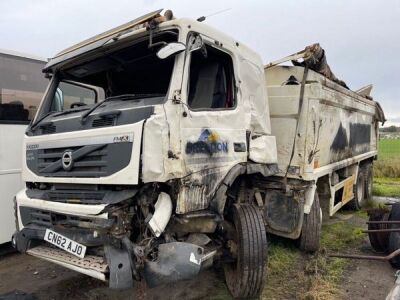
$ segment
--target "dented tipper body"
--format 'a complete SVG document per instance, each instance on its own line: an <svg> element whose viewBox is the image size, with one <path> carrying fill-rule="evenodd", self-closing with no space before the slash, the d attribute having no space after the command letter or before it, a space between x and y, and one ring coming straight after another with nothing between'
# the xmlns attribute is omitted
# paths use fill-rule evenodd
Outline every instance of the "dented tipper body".
<svg viewBox="0 0 400 300"><path fill-rule="evenodd" d="M27 187L15 196L19 228L13 238L14 245L21 251L106 281L114 288L126 288L143 278L152 286L193 277L203 268L210 266L217 259L222 260L229 289L234 297L253 297L261 293L266 255L266 231L298 240L303 250L312 251L318 248L320 221L311 229L310 218L321 218L320 204L324 196L329 215L354 198L353 191L361 170L367 171L376 155L377 123L375 102L345 88L305 66L285 67L275 65L265 68L259 55L234 39L198 21L174 18L169 10L162 16L156 11L65 50L49 61L44 71L51 80L36 117L27 130L24 143L23 178ZM316 238L310 243L310 235Z"/></svg>

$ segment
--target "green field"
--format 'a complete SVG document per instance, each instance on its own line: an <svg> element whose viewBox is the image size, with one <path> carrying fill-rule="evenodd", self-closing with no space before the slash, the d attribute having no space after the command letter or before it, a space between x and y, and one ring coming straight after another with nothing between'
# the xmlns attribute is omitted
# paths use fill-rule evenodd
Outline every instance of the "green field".
<svg viewBox="0 0 400 300"><path fill-rule="evenodd" d="M400 139L383 139L379 141L379 152L378 156L379 160L398 159L400 159Z"/></svg>
<svg viewBox="0 0 400 300"><path fill-rule="evenodd" d="M383 139L379 141L379 145L378 160L374 164L374 184L373 191L374 195L381 196L396 197L400 197L400 140L388 139Z"/></svg>

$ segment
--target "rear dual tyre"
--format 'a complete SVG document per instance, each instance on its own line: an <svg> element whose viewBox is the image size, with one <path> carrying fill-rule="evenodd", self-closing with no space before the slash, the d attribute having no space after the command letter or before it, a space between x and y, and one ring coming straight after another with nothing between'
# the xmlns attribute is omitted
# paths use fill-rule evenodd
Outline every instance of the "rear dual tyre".
<svg viewBox="0 0 400 300"><path fill-rule="evenodd" d="M367 200L365 201L370 201L372 200L373 186L373 163L369 164L365 167L365 193L364 198Z"/></svg>
<svg viewBox="0 0 400 300"><path fill-rule="evenodd" d="M348 206L350 209L358 211L359 210L364 206L366 202L365 197L365 178L364 171L361 167L358 172L356 183L353 189L354 199L349 202Z"/></svg>
<svg viewBox="0 0 400 300"><path fill-rule="evenodd" d="M354 195L354 199L349 202L348 205L349 208L355 210L360 210L366 205L368 201L372 200L373 180L373 163L369 163L359 168L359 169L356 183L353 190Z"/></svg>
<svg viewBox="0 0 400 300"><path fill-rule="evenodd" d="M319 201L318 193L316 191L314 195L314 200L309 214L305 214L303 221L301 234L298 240L297 239L298 246L302 251L307 252L314 252L319 250L320 244L320 239L322 220L322 216L321 209Z"/></svg>

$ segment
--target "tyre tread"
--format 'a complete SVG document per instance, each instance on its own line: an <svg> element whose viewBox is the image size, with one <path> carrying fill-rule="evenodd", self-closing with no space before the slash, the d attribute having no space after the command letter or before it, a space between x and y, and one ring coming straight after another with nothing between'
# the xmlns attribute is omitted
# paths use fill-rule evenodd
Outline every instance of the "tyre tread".
<svg viewBox="0 0 400 300"><path fill-rule="evenodd" d="M262 215L258 208L253 205L245 204L235 204L235 223L242 246L239 252L239 259L241 263L236 270L235 276L237 280L236 284L240 287L231 290L231 286L228 282L228 287L235 298L252 298L256 297L261 293L264 282L264 269L267 253L267 242L265 229Z"/></svg>
<svg viewBox="0 0 400 300"><path fill-rule="evenodd" d="M321 213L319 200L317 192L315 192L314 200L309 214L304 216L301 234L298 241L299 247L302 251L309 252L314 252L318 250L320 245L321 222L321 218L320 213Z"/></svg>

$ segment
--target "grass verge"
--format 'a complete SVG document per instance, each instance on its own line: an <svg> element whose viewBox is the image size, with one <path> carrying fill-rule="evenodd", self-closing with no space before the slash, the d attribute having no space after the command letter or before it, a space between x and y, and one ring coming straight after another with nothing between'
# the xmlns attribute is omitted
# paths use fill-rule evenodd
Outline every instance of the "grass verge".
<svg viewBox="0 0 400 300"><path fill-rule="evenodd" d="M362 228L351 225L344 221L341 221L336 223L322 226L321 245L322 251L314 256L309 262L306 268L311 271L309 277L309 288L304 295L303 299L324 299L328 300L333 299L337 299L342 297L342 293L340 289L340 283L349 261L341 258L332 258L328 257L327 253L336 253L355 246L366 236L362 232Z"/></svg>
<svg viewBox="0 0 400 300"><path fill-rule="evenodd" d="M374 180L373 190L373 194L377 196L396 197L400 197L400 178L379 178L375 177Z"/></svg>
<svg viewBox="0 0 400 300"><path fill-rule="evenodd" d="M321 249L318 253L311 255L302 253L290 242L278 240L277 242L273 240L270 244L267 282L263 294L262 299L321 299L328 300L341 298L342 294L340 288L340 283L349 261L344 259L328 257L328 253L336 253L354 247L365 237L361 228L352 225L345 221L341 221L327 225L323 225L321 237Z"/></svg>
<svg viewBox="0 0 400 300"><path fill-rule="evenodd" d="M269 244L267 274L266 284L262 295L262 299L289 299L295 296L297 287L295 283L299 283L302 281L297 278L299 274L294 273L300 259L301 255L297 248L289 241L277 237L273 237Z"/></svg>
<svg viewBox="0 0 400 300"><path fill-rule="evenodd" d="M378 160L374 164L374 177L379 177L400 178L400 140L388 139L383 139L379 141L379 148Z"/></svg>
<svg viewBox="0 0 400 300"><path fill-rule="evenodd" d="M400 176L400 155L397 155L399 156L384 159L380 159L375 162L374 163L374 176L376 177L380 177L399 178Z"/></svg>

